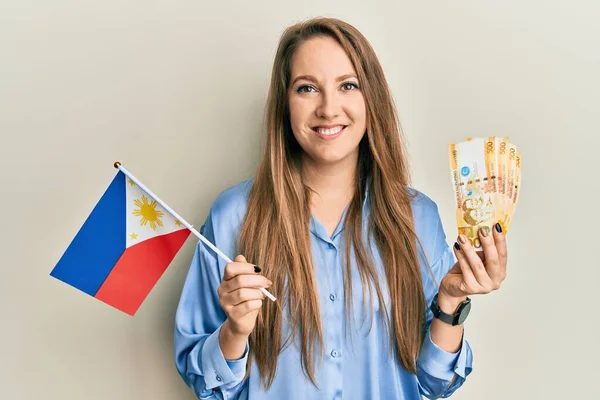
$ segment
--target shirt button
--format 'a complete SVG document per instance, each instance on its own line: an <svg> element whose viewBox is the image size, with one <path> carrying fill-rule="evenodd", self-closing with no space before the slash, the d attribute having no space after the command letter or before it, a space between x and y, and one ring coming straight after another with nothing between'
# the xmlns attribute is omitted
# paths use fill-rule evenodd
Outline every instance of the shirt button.
<svg viewBox="0 0 600 400"><path fill-rule="evenodd" d="M338 352L335 350L334 349L331 353L331 356L335 358L336 357L338 356Z"/></svg>
<svg viewBox="0 0 600 400"><path fill-rule="evenodd" d="M334 294L330 294L329 298L330 298L331 301L335 301L336 296Z"/></svg>
<svg viewBox="0 0 600 400"><path fill-rule="evenodd" d="M217 381L221 382L222 380L222 378L218 375L217 374L216 379Z"/></svg>

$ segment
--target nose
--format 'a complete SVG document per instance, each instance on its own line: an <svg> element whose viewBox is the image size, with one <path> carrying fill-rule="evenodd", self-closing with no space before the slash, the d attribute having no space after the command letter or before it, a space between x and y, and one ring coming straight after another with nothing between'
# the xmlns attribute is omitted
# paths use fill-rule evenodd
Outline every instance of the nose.
<svg viewBox="0 0 600 400"><path fill-rule="evenodd" d="M317 117L325 119L330 120L334 119L339 116L340 112L340 106L335 94L333 93L327 93L323 92L322 96L320 96L321 101L316 110Z"/></svg>

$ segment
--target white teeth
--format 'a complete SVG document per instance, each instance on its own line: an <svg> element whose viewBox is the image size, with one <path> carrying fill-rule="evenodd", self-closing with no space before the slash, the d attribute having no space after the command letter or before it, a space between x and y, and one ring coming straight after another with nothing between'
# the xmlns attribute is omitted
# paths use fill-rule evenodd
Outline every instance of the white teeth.
<svg viewBox="0 0 600 400"><path fill-rule="evenodd" d="M324 135L333 135L338 133L345 127L341 126L339 126L331 129L317 128L316 127L316 131L321 134Z"/></svg>

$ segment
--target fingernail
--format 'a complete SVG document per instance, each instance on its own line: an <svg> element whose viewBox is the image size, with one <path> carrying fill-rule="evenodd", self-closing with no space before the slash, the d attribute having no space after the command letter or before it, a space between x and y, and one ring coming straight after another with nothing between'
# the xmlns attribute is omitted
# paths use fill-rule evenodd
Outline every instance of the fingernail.
<svg viewBox="0 0 600 400"><path fill-rule="evenodd" d="M495 228L498 233L502 233L502 228L500 224L501 223L496 223L495 226Z"/></svg>
<svg viewBox="0 0 600 400"><path fill-rule="evenodd" d="M483 237L487 237L488 235L488 228L489 227L485 226L481 228L480 229L481 233Z"/></svg>
<svg viewBox="0 0 600 400"><path fill-rule="evenodd" d="M465 235L461 234L460 234L458 238L458 241L459 239L460 243L465 244L467 243L467 239Z"/></svg>
<svg viewBox="0 0 600 400"><path fill-rule="evenodd" d="M460 246L456 241L454 245L454 246L456 250L460 250Z"/></svg>
<svg viewBox="0 0 600 400"><path fill-rule="evenodd" d="M259 273L261 272L261 268L258 266L254 266L254 271L255 273Z"/></svg>

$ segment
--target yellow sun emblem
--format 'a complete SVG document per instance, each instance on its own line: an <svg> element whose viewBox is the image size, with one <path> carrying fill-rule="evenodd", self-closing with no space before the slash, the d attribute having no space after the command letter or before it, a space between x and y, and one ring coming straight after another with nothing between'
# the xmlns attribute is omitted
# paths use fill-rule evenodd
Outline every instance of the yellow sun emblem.
<svg viewBox="0 0 600 400"><path fill-rule="evenodd" d="M157 226L163 226L163 222L159 219L165 215L162 211L156 209L157 203L154 199L149 204L148 199L144 194L141 199L135 199L134 203L138 208L133 211L134 216L141 216L140 225L145 226L149 221L151 229L156 230Z"/></svg>

